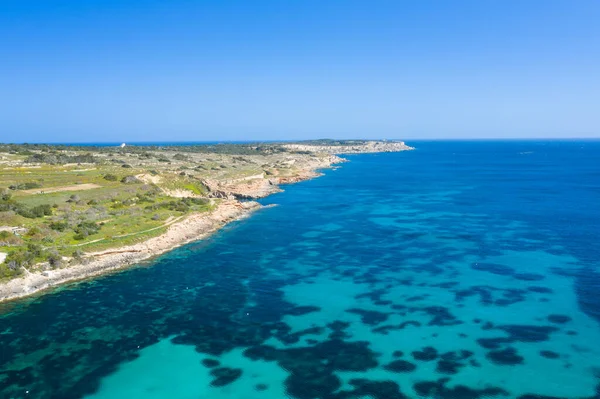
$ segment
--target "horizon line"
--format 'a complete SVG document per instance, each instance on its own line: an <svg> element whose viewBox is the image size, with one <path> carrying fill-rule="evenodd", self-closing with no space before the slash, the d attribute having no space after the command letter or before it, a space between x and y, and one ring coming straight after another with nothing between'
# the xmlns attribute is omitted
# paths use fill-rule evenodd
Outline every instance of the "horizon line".
<svg viewBox="0 0 600 399"><path fill-rule="evenodd" d="M411 141L415 142L432 141L539 141L600 141L600 136L596 137L542 137L508 138L492 137L456 138L382 138L376 139L368 138L334 138L301 139L251 140L196 140L146 141L79 141L45 142L41 141L29 142L0 142L0 145L63 145L67 146L86 145L121 145L121 144L146 146L159 145L167 146L172 145L190 144L194 145L227 144L280 143L304 142L325 140L338 141Z"/></svg>

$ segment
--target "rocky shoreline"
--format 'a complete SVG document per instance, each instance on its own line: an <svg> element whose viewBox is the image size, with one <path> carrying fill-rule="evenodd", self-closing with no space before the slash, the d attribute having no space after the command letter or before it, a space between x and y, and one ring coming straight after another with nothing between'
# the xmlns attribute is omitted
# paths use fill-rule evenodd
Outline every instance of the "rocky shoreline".
<svg viewBox="0 0 600 399"><path fill-rule="evenodd" d="M132 265L149 259L188 243L205 238L230 222L246 217L263 206L255 202L243 202L228 200L219 204L216 209L208 214L194 214L181 221L170 226L167 232L160 236L152 238L142 243L105 251L87 254L82 264L61 269L50 270L41 272L27 272L24 276L11 280L0 285L0 302L25 297L36 293L68 282L85 279L128 267Z"/></svg>
<svg viewBox="0 0 600 399"><path fill-rule="evenodd" d="M239 181L228 184L217 183L210 189L214 193L222 193L216 198L221 198L215 209L209 213L193 214L181 221L170 225L165 233L141 243L99 252L87 253L82 264L59 269L34 272L25 271L25 275L0 284L0 302L22 298L66 283L90 278L127 267L147 260L188 243L206 238L230 222L244 218L262 207L257 201L240 201L240 199L253 199L265 197L273 193L282 191L278 185L293 183L314 178L323 175L316 170L329 167L345 160L336 156L330 156L305 166L293 176L251 179L241 185Z"/></svg>
<svg viewBox="0 0 600 399"><path fill-rule="evenodd" d="M85 254L84 261L80 264L59 269L31 272L26 270L24 275L9 281L0 283L0 303L28 296L69 282L86 279L130 266L152 258L185 244L205 238L228 223L246 217L262 207L258 202L248 200L262 198L282 190L279 185L299 182L321 176L319 169L324 169L347 160L336 155L342 153L359 153L403 151L413 149L400 142L391 142L387 143L375 142L357 147L336 147L333 151L330 147L289 145L292 150L322 154L318 157L299 155L299 159L292 158L285 161L296 168L292 174L280 175L268 175L264 174L227 181L206 180L202 181L210 191L210 195L217 203L216 208L209 213L193 214L178 222L171 224L165 233L138 244Z"/></svg>

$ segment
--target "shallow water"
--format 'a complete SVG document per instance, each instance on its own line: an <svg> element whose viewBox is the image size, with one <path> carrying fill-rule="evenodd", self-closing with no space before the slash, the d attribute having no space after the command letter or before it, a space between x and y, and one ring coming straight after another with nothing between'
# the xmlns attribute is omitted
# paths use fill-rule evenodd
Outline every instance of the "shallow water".
<svg viewBox="0 0 600 399"><path fill-rule="evenodd" d="M279 203L229 227L210 239L182 247L144 266L0 307L0 388L3 398L283 398L434 398L521 397L598 398L600 361L600 251L596 245L600 228L600 142L432 142L416 143L417 152L350 156L351 162L321 178L287 187L286 192L268 198L265 203Z"/></svg>

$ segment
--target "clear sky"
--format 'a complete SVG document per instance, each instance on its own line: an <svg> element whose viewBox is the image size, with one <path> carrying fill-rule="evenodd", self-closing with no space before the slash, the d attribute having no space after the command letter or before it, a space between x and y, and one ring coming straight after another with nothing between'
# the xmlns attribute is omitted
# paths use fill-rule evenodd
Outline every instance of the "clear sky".
<svg viewBox="0 0 600 399"><path fill-rule="evenodd" d="M326 138L455 138L600 137L600 0L475 0L471 1L395 0L307 0L291 1L241 0L185 1L119 0L0 0L0 142L185 141Z"/></svg>

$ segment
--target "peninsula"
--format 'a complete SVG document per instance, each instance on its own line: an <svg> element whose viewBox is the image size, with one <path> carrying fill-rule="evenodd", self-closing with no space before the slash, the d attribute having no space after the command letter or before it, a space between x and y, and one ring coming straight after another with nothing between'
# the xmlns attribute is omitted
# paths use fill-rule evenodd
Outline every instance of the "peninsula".
<svg viewBox="0 0 600 399"><path fill-rule="evenodd" d="M83 279L135 264L189 242L204 238L229 222L246 216L262 206L254 200L282 190L279 186L320 176L319 170L345 161L340 154L403 151L413 149L400 141L330 140L317 140L294 143L275 143L148 146L127 145L103 146L28 145L0 144L0 302L21 297L70 281Z"/></svg>

